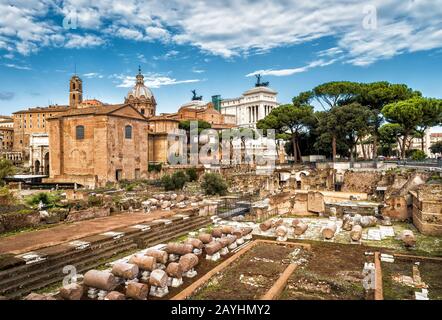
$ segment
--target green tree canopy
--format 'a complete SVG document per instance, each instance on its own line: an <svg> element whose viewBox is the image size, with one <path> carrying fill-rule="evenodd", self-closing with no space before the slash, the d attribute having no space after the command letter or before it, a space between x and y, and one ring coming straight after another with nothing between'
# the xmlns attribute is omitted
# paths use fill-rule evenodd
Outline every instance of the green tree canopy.
<svg viewBox="0 0 442 320"><path fill-rule="evenodd" d="M359 94L355 97L355 101L371 109L374 114L374 120L372 129L370 133L373 137L373 155L375 159L377 155L377 143L379 139L379 129L383 123L383 119L381 111L385 105L395 102L421 96L421 93L413 90L404 84L392 84L385 81L371 83L361 84Z"/></svg>
<svg viewBox="0 0 442 320"><path fill-rule="evenodd" d="M373 120L373 113L366 107L352 102L351 104L335 107L330 110L330 111L319 114L319 123L318 127L319 131L326 135L326 137L330 135L333 137L339 137L340 140L344 140L350 154L351 159L353 160L353 156L354 150L359 139L367 134Z"/></svg>
<svg viewBox="0 0 442 320"><path fill-rule="evenodd" d="M430 147L431 152L434 154L442 154L442 141L438 141L438 142L433 143Z"/></svg>
<svg viewBox="0 0 442 320"><path fill-rule="evenodd" d="M299 144L299 136L301 132L305 130L312 121L314 121L313 114L313 107L308 105L300 105L286 104L272 110L270 114L257 123L257 128L265 130L273 129L280 134L289 132L292 140L294 153L294 158L296 162L300 161L302 156Z"/></svg>
<svg viewBox="0 0 442 320"><path fill-rule="evenodd" d="M6 159L0 158L0 186L4 185L4 178L5 178L14 174L15 174L15 168L12 162Z"/></svg>
<svg viewBox="0 0 442 320"><path fill-rule="evenodd" d="M200 132L206 129L210 129L211 128L211 124L205 121L201 120L197 120L198 126L198 133L202 133ZM191 121L189 120L184 120L179 122L179 128L188 132L190 131L190 125Z"/></svg>
<svg viewBox="0 0 442 320"><path fill-rule="evenodd" d="M382 113L387 121L391 123L400 125L402 130L402 138L400 144L401 158L405 158L406 152L408 148L409 139L413 137L413 135L416 131L422 133L422 128L428 128L431 124L435 125L440 123L441 115L441 105L440 100L423 98L421 97L415 97L410 99L389 104L382 109ZM429 120L431 114L435 119Z"/></svg>
<svg viewBox="0 0 442 320"><path fill-rule="evenodd" d="M318 86L313 89L313 95L323 108L325 110L327 110L337 106L345 104L352 101L361 91L361 84L355 82L343 81L336 82L330 82L322 84Z"/></svg>

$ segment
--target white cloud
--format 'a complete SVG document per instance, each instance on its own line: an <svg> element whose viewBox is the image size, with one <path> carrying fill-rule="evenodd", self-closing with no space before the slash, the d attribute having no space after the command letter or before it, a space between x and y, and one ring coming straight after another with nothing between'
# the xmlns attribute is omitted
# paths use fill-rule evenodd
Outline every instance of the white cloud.
<svg viewBox="0 0 442 320"><path fill-rule="evenodd" d="M99 46L105 44L104 40L94 35L86 34L88 35L82 35L72 34L67 41L65 45L66 48L83 48L94 47Z"/></svg>
<svg viewBox="0 0 442 320"><path fill-rule="evenodd" d="M124 27L117 29L116 35L127 39L134 40L138 41L143 39L144 37L142 33L140 31L131 29Z"/></svg>
<svg viewBox="0 0 442 320"><path fill-rule="evenodd" d="M325 57L345 57L349 63L357 65L368 65L380 59L387 59L400 54L433 49L442 47L442 6L435 0L373 0L369 1L339 0L313 0L307 1L291 0L269 1L229 0L220 1L148 0L66 0L62 1L40 0L14 0L14 6L9 5L7 0L0 0L0 11L2 15L0 22L0 49L25 55L35 52L44 46L91 47L103 44L116 36L137 41L162 41L195 46L205 52L227 58L267 52L274 48L295 45L326 37L332 40L331 49L318 52L318 59ZM78 19L78 31L87 35L70 35L62 27L60 18L75 9ZM377 12L377 29L363 29L363 22L367 16L366 5L374 6ZM59 13L58 19L48 19L49 11Z"/></svg>
<svg viewBox="0 0 442 320"><path fill-rule="evenodd" d="M27 66L24 66L11 63L7 63L3 65L10 68L12 68L20 70L31 70L31 68Z"/></svg>
<svg viewBox="0 0 442 320"><path fill-rule="evenodd" d="M89 72L91 73L87 73L83 74L83 76L90 79L95 78L97 78L102 79L104 76L98 73L94 72Z"/></svg>
<svg viewBox="0 0 442 320"><path fill-rule="evenodd" d="M335 59L327 61L320 59L322 60L317 60L310 63L309 64L302 67L287 69L280 69L276 70L272 69L261 70L255 71L246 75L246 77L251 77L256 75L259 74L263 76L289 76L294 74L301 73L305 72L312 68L318 67L322 67L333 64L338 60L336 59Z"/></svg>
<svg viewBox="0 0 442 320"><path fill-rule="evenodd" d="M146 86L150 88L159 88L165 86L175 85L179 84L192 83L200 82L200 79L194 79L178 80L162 74L151 73L144 76L144 81ZM119 80L118 81L117 87L128 88L132 88L135 84L135 77L131 76L115 74L109 77Z"/></svg>
<svg viewBox="0 0 442 320"><path fill-rule="evenodd" d="M175 50L171 50L167 52L164 55L160 56L154 56L153 59L156 60L167 60L171 58L176 57L179 53L179 51Z"/></svg>
<svg viewBox="0 0 442 320"><path fill-rule="evenodd" d="M193 68L192 71L194 73L201 74L207 72L205 70L201 69Z"/></svg>

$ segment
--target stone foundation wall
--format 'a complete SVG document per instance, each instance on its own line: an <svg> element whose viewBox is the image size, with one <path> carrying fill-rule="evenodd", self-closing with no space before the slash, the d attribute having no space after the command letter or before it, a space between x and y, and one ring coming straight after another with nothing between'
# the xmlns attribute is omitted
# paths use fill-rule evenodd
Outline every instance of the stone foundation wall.
<svg viewBox="0 0 442 320"><path fill-rule="evenodd" d="M345 171L344 178L342 187L342 191L347 192L359 192L363 193L374 194L379 181L381 180L381 174L376 172L363 172Z"/></svg>
<svg viewBox="0 0 442 320"><path fill-rule="evenodd" d="M412 215L414 224L422 234L442 236L442 185L425 185L415 192L411 192L413 206L412 207Z"/></svg>
<svg viewBox="0 0 442 320"><path fill-rule="evenodd" d="M25 228L35 227L39 225L40 221L40 216L38 212L34 212L26 213L22 212L13 213L3 214L0 215L0 233L12 231Z"/></svg>
<svg viewBox="0 0 442 320"><path fill-rule="evenodd" d="M66 222L71 222L84 220L102 217L110 216L110 208L91 208L89 209L77 211L70 211L66 219Z"/></svg>
<svg viewBox="0 0 442 320"><path fill-rule="evenodd" d="M393 196L390 198L385 200L386 207L382 208L381 212L383 216L387 216L394 220L400 221L404 221L412 217L412 212L409 205L411 200L409 196Z"/></svg>

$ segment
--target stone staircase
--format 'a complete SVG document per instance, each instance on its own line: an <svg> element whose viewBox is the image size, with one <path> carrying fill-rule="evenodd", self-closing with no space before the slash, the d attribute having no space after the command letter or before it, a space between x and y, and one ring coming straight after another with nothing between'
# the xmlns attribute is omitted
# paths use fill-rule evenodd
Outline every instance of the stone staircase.
<svg viewBox="0 0 442 320"><path fill-rule="evenodd" d="M0 271L0 295L12 298L19 298L31 292L62 281L68 275L62 271L65 266L74 266L78 274L101 265L116 255L170 241L175 238L186 234L190 231L209 225L212 221L210 217L199 216L195 214L187 215L178 214L164 219L155 220L142 225L135 225L117 229L101 234L89 236L75 241L41 249L21 255L16 256L12 265Z"/></svg>

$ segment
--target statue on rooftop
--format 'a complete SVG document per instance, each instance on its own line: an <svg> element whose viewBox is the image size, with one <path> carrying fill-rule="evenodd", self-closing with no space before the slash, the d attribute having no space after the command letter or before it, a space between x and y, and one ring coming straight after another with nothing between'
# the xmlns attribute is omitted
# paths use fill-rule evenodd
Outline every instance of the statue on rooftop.
<svg viewBox="0 0 442 320"><path fill-rule="evenodd" d="M193 94L192 101L202 101L202 96L197 96L196 91L197 90L193 90L191 91Z"/></svg>
<svg viewBox="0 0 442 320"><path fill-rule="evenodd" d="M269 82L261 82L261 78L262 78L260 74L256 74L255 76L257 79L257 83L256 81L255 87L267 87L269 86Z"/></svg>

